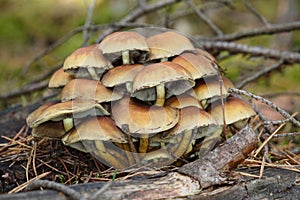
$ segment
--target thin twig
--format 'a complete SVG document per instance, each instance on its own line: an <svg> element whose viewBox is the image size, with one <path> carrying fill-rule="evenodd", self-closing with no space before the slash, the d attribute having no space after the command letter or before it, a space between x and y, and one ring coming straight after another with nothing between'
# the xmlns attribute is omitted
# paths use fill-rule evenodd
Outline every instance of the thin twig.
<svg viewBox="0 0 300 200"><path fill-rule="evenodd" d="M207 50L212 50L210 51L216 50L220 51L224 50L228 51L232 53L238 53L249 54L252 56L262 56L267 58L276 59L278 60L283 59L285 63L291 64L300 62L300 53L293 52L287 51L282 51L263 47L257 46L251 46L243 44L233 42L217 41L199 40L200 44Z"/></svg>
<svg viewBox="0 0 300 200"><path fill-rule="evenodd" d="M86 198L80 194L80 193L73 189L64 185L52 181L42 180L37 180L30 182L28 186L27 185L27 190L33 190L38 189L41 187L48 189L54 190L62 193L67 196L68 196L73 200L86 200Z"/></svg>
<svg viewBox="0 0 300 200"><path fill-rule="evenodd" d="M269 27L270 25L270 24L267 20L266 18L265 18L257 12L257 11L248 0L243 0L243 1L245 5L251 13L255 15L265 26Z"/></svg>
<svg viewBox="0 0 300 200"><path fill-rule="evenodd" d="M264 98L253 94L247 91L234 88L230 88L229 87L228 92L232 93L241 94L239 95L244 95L262 102L263 103L264 103L272 108L273 108L278 112L284 117L287 119L296 126L300 128L300 122L297 120L292 116L284 110L275 105L272 101L265 99Z"/></svg>
<svg viewBox="0 0 300 200"><path fill-rule="evenodd" d="M92 1L89 6L86 19L84 26L86 28L84 28L82 33L83 37L83 40L82 45L85 46L87 45L89 38L90 40L91 35L89 33L88 29L89 27L92 23L92 18L96 4L96 1L98 0L92 0Z"/></svg>
<svg viewBox="0 0 300 200"><path fill-rule="evenodd" d="M274 70L278 69L279 68L283 65L284 61L283 59L280 59L280 61L274 64L259 71L258 71L254 74L248 77L243 79L243 81L240 81L242 82L236 84L237 89L238 88L242 88L247 84L254 81L255 80L269 73Z"/></svg>
<svg viewBox="0 0 300 200"><path fill-rule="evenodd" d="M185 2L188 6L192 8L195 13L210 27L211 31L212 29L218 36L222 36L223 34L223 33L209 18L199 9L189 0L185 0Z"/></svg>
<svg viewBox="0 0 300 200"><path fill-rule="evenodd" d="M299 136L300 134L300 132L292 132L288 133L282 133L274 135L273 138L284 137L293 136L291 137Z"/></svg>

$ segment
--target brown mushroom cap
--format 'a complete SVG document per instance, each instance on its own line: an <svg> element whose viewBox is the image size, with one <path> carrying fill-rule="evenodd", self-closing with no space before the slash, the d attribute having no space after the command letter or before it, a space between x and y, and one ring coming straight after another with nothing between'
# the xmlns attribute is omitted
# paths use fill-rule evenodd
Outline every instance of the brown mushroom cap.
<svg viewBox="0 0 300 200"><path fill-rule="evenodd" d="M147 43L150 49L150 60L166 58L172 57L173 56L178 55L187 50L194 50L194 46L193 45L188 38L184 37L184 36L177 33L176 32L168 31L169 32L160 33L147 38Z"/></svg>
<svg viewBox="0 0 300 200"><path fill-rule="evenodd" d="M109 69L113 67L110 63L103 55L97 44L89 46L80 48L75 51L68 57L66 59L63 67L64 71L73 75L80 78L84 78L92 76L89 71L91 69L95 70L96 75L100 76L102 73Z"/></svg>
<svg viewBox="0 0 300 200"><path fill-rule="evenodd" d="M193 90L198 100L208 99L216 96L220 96L221 94L221 89L219 79L221 78L218 76L210 76L212 77L207 77L199 80ZM234 86L232 82L227 78L224 76L222 76L223 83L222 86L222 96L225 97L229 95L230 94L226 91L230 88L234 88Z"/></svg>
<svg viewBox="0 0 300 200"><path fill-rule="evenodd" d="M178 111L175 109L168 106L151 106L142 102L134 102L130 97L125 97L115 103L112 107L112 116L115 121L117 126L127 133L147 134L156 133L167 130L175 126L178 121Z"/></svg>
<svg viewBox="0 0 300 200"><path fill-rule="evenodd" d="M100 42L99 47L102 51L104 55L105 54L120 52L128 50L134 50L149 51L148 45L147 45L145 37L135 32L115 32L107 36Z"/></svg>
<svg viewBox="0 0 300 200"><path fill-rule="evenodd" d="M67 145L71 146L76 144L74 143L81 142L87 140L93 141L98 140L104 141L108 141L120 143L127 143L127 140L124 134L116 127L115 123L111 118L107 117L94 117L84 121L79 125L75 128L74 128L67 134L62 138L62 142L66 145Z"/></svg>
<svg viewBox="0 0 300 200"><path fill-rule="evenodd" d="M115 87L113 86L124 84L128 82L133 82L133 81L135 77L144 67L143 65L139 64L134 64L130 65L124 65L118 66L110 70L104 74L101 81L104 86L109 87Z"/></svg>
<svg viewBox="0 0 300 200"><path fill-rule="evenodd" d="M208 59L204 56L200 54L188 53L184 53L176 57L172 60L172 62L180 65L188 71L192 76L194 80L197 79L207 76L217 75L218 73L217 69L214 68L213 63L213 62Z"/></svg>
<svg viewBox="0 0 300 200"><path fill-rule="evenodd" d="M57 88L65 86L66 84L74 78L74 76L68 73L64 72L64 70L62 66L61 68L56 71L51 77L48 85L49 88Z"/></svg>
<svg viewBox="0 0 300 200"><path fill-rule="evenodd" d="M216 58L212 55L206 51L202 49L198 48L195 48L195 50L199 55L203 55L204 56L213 62L217 62Z"/></svg>
<svg viewBox="0 0 300 200"><path fill-rule="evenodd" d="M191 106L180 109L179 113L179 119L178 124L168 132L168 137L182 133L188 130L198 129L198 128L210 126L212 125L216 127L217 123L213 117L207 112L205 110L192 106Z"/></svg>
<svg viewBox="0 0 300 200"><path fill-rule="evenodd" d="M90 100L84 100L76 99L76 100L59 103L49 103L42 106L37 109L30 114L27 118L27 123L31 128L36 127L43 123L47 121L60 121L66 118L72 117L77 118L81 118L90 115L109 115L109 114L98 102Z"/></svg>
<svg viewBox="0 0 300 200"><path fill-rule="evenodd" d="M194 82L189 72L188 72L183 68L181 66L171 62L163 62L151 64L145 67L138 73L134 79L132 88L133 96L138 96L138 92L142 92L143 89L148 89L156 86L163 83L167 89L170 94L166 96L168 96L181 94L190 89L194 86ZM155 94L155 88L153 92Z"/></svg>
<svg viewBox="0 0 300 200"><path fill-rule="evenodd" d="M229 97L226 99L224 99L224 104L225 120L226 124L232 124L238 121L254 116L256 114L252 107L246 102L238 98L234 97ZM217 101L212 103L208 109L208 110L211 114L218 124L223 124L223 118L222 105L221 101Z"/></svg>
<svg viewBox="0 0 300 200"><path fill-rule="evenodd" d="M174 96L170 98L166 101L165 105L171 106L171 107L180 109L186 107L190 106L194 106L199 108L202 109L202 107L200 103L196 98L191 95L187 94L181 94L183 95Z"/></svg>
<svg viewBox="0 0 300 200"><path fill-rule="evenodd" d="M120 90L116 90L112 91L109 89L103 86L100 81L84 79L73 79L64 87L61 93L61 98L62 102L72 100L77 98L84 99L88 99L98 101L99 103L104 102L114 101L119 99L122 98L123 94Z"/></svg>

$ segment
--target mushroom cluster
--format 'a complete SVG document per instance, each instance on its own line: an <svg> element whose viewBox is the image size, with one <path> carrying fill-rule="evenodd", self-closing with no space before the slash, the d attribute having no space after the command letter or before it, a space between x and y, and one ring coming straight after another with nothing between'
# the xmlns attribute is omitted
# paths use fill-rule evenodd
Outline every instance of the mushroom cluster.
<svg viewBox="0 0 300 200"><path fill-rule="evenodd" d="M106 165L116 168L126 168L143 164L154 165L163 165L170 164L181 157L191 154L197 141L203 142L202 153L212 148L222 131L222 126L232 124L243 119L247 119L255 114L252 108L244 101L238 98L230 96L226 89L234 87L229 79L220 75L215 58L204 50L198 47L188 38L174 31L167 31L156 33L144 34L148 31L136 31L116 32L108 35L98 44L80 48L73 52L65 61L63 67L54 73L49 82L49 88L60 89L60 100L46 103L31 113L27 119L27 123L32 129L32 136L53 139L60 139L64 144L85 152L89 152Z"/></svg>

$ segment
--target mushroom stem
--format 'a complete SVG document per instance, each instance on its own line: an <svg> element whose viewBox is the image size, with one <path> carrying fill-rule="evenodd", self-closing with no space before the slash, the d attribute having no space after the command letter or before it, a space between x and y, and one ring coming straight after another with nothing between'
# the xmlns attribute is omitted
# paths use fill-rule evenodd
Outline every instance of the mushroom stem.
<svg viewBox="0 0 300 200"><path fill-rule="evenodd" d="M130 57L129 50L125 50L127 51L122 51L122 59L123 65L128 64L130 64Z"/></svg>
<svg viewBox="0 0 300 200"><path fill-rule="evenodd" d="M126 134L130 150L132 153L135 161L138 165L140 163L140 159L139 155L138 155L134 144L132 138L130 134Z"/></svg>
<svg viewBox="0 0 300 200"><path fill-rule="evenodd" d="M156 86L156 100L155 105L159 106L163 106L165 101L165 87L163 83L162 83Z"/></svg>
<svg viewBox="0 0 300 200"><path fill-rule="evenodd" d="M125 150L125 154L126 154L128 160L129 166L131 166L135 164L135 162L134 158L130 149L130 147L128 143L123 143L123 149Z"/></svg>
<svg viewBox="0 0 300 200"><path fill-rule="evenodd" d="M125 84L127 92L132 93L132 84L133 86L132 82L128 82Z"/></svg>
<svg viewBox="0 0 300 200"><path fill-rule="evenodd" d="M63 120L63 124L65 131L66 132L67 132L71 129L72 129L74 125L73 120L73 118L66 118L64 119Z"/></svg>
<svg viewBox="0 0 300 200"><path fill-rule="evenodd" d="M175 156L177 158L181 157L187 150L190 145L191 141L192 141L193 131L194 130L188 130L180 134L182 136L178 138L180 140L178 146L174 148L176 148L177 149L172 148L170 149L174 157Z"/></svg>
<svg viewBox="0 0 300 200"><path fill-rule="evenodd" d="M102 141L100 140L96 140L95 143L97 149L94 153L100 158L106 162L104 163L113 166L115 168L122 169L127 167L126 164L123 163L122 160L117 159L117 158L109 153L106 149Z"/></svg>
<svg viewBox="0 0 300 200"><path fill-rule="evenodd" d="M88 67L87 70L90 75L92 79L97 80L99 80L99 76L98 76L96 71L94 67Z"/></svg>
<svg viewBox="0 0 300 200"><path fill-rule="evenodd" d="M139 153L147 153L148 148L149 144L149 139L148 135L142 135L140 139L139 146Z"/></svg>

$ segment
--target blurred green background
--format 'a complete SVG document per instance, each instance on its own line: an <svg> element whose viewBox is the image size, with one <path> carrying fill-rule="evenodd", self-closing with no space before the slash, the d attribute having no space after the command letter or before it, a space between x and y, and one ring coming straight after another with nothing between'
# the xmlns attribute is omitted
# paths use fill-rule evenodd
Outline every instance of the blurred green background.
<svg viewBox="0 0 300 200"><path fill-rule="evenodd" d="M5 94L20 88L40 75L49 71L62 62L68 55L82 44L83 39L82 34L77 34L68 40L64 44L33 64L22 77L21 73L23 68L37 55L43 51L49 46L77 27L84 25L89 5L93 1L85 0L53 0L49 1L33 0L0 0L0 7L0 36L1 40L0 47L0 94ZM169 27L191 35L197 34L208 37L213 36L213 32L207 27L192 10L187 8L184 2L152 13L140 18L138 22L162 26L166 24L165 17L170 16ZM200 8L209 9L207 14L224 33L229 33L241 31L263 26L263 24L246 9L242 1L232 1L235 8L212 8L215 1L206 1L194 1ZM252 84L248 88L259 93L274 91L300 91L300 65L297 64L277 72L266 78L260 79L254 88ZM296 0L255 0L250 1L260 14L272 23L284 21L295 21L300 19L298 12L300 8L300 2ZM138 0L114 0L110 1L98 0L92 20L92 24L102 24L116 22L129 13L138 4ZM253 59L240 55L227 57L225 52L220 58L225 58L220 61L220 65L225 69L231 79L238 81L266 64L262 59ZM298 51L300 42L299 30L288 35L289 41L287 45L279 45L284 34L255 37L238 41L246 44L273 48L294 51ZM88 41L92 43L101 33L101 31ZM154 3L160 1L148 1L148 3Z"/></svg>

